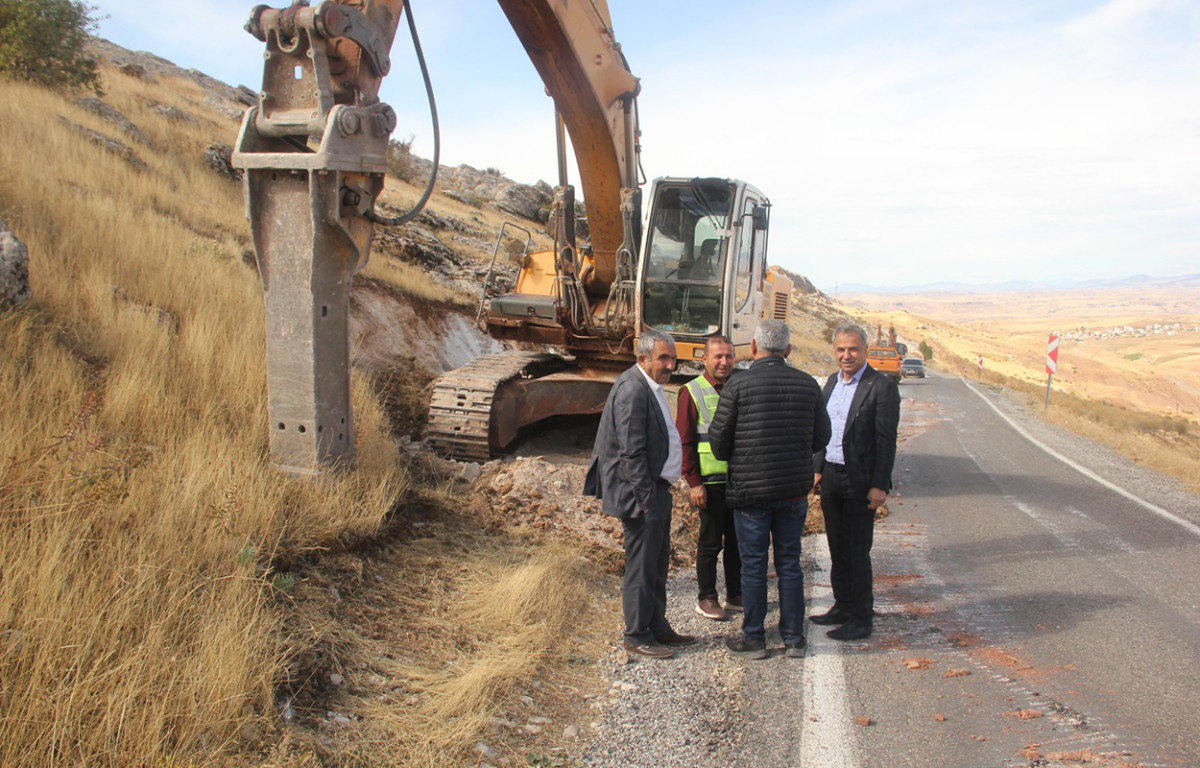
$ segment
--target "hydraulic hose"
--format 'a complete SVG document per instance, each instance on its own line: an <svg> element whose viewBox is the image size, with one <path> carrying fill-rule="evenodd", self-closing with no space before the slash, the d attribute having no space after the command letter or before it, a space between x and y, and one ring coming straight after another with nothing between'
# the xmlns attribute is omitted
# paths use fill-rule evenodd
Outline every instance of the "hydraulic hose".
<svg viewBox="0 0 1200 768"><path fill-rule="evenodd" d="M396 217L384 217L370 209L364 214L367 219L377 224L387 226L399 226L407 223L418 216L428 201L434 189L439 165L440 147L440 134L436 103L428 70L411 10L411 0L405 0L404 9L408 25L427 94L432 123L434 146L431 172L423 195L410 210Z"/></svg>

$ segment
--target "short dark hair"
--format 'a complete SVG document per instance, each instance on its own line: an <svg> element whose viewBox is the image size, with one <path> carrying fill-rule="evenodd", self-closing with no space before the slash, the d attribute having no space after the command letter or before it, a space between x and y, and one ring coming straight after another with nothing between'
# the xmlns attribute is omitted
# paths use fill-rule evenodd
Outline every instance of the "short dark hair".
<svg viewBox="0 0 1200 768"><path fill-rule="evenodd" d="M721 335L714 335L707 338L705 344L705 350L706 354L710 351L713 344L720 343L726 344L732 347L734 346L732 342L728 337Z"/></svg>

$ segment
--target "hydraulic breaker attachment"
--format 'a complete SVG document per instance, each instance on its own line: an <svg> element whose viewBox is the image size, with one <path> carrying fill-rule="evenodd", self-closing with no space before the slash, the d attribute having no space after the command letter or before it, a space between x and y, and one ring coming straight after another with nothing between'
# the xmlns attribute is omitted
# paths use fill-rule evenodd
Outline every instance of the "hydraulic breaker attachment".
<svg viewBox="0 0 1200 768"><path fill-rule="evenodd" d="M388 53L403 3L345 4L326 2L314 8L296 4L283 11L257 6L245 28L266 44L263 86L258 105L246 112L232 160L245 171L245 198L265 300L270 450L273 465L293 473L316 474L328 468L354 463L354 427L350 401L349 298L352 276L366 264L373 235L373 224L367 217L383 187L388 140L397 120L392 109L377 100L379 83L389 66Z"/></svg>

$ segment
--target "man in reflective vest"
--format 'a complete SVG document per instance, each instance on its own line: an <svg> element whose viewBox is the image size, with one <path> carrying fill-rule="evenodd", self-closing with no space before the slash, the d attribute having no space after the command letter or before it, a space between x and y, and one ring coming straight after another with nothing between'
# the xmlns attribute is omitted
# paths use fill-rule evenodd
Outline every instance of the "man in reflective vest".
<svg viewBox="0 0 1200 768"><path fill-rule="evenodd" d="M676 422L683 448L683 476L689 485L692 504L699 508L700 522L696 560L698 591L696 613L712 620L726 620L729 612L742 610L741 565L732 513L726 505L726 463L715 458L708 443L708 427L715 413L720 392L734 370L735 353L732 343L722 335L707 339L703 360L706 371L682 387L678 394ZM717 559L723 549L727 601L722 607L717 590Z"/></svg>

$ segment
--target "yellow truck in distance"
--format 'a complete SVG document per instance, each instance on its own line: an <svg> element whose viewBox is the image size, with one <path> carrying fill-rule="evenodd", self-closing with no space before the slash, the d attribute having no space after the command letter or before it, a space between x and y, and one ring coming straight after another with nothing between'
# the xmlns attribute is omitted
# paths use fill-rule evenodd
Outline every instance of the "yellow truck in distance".
<svg viewBox="0 0 1200 768"><path fill-rule="evenodd" d="M866 353L868 365L899 383L902 377L901 365L902 357L907 351L907 345L897 343L894 325L889 325L888 337L885 344L881 323L877 327L877 340L875 345L868 346Z"/></svg>
<svg viewBox="0 0 1200 768"><path fill-rule="evenodd" d="M898 383L901 378L901 358L897 350L892 347L870 346L866 351L868 365L892 379Z"/></svg>

